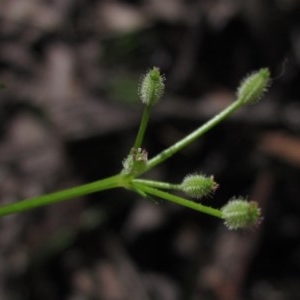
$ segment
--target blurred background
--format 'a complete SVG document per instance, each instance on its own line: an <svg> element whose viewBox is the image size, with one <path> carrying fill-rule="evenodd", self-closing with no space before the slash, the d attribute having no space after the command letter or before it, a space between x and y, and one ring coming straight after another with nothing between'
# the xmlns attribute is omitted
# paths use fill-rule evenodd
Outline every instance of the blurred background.
<svg viewBox="0 0 300 300"><path fill-rule="evenodd" d="M220 207L232 197L242 195L260 202L265 220L255 231L229 232L219 220L193 211L154 199L149 201L127 191L113 190L0 219L0 299L133 300L253 300L273 300L300 299L300 136L300 6L297 0L260 1L256 0L188 0L86 0L0 0L0 82L6 87L0 91L0 200L3 204L88 182L116 173L134 140L142 108L137 96L140 75L153 66L158 66L167 78L164 98L153 110L144 145L152 156L182 137L231 103L240 80L247 74L262 67L270 67L273 81L268 93L260 103L243 108L196 142L148 174L148 178L179 182L187 173L200 172L214 176L220 186L214 197L204 200L205 204Z"/></svg>

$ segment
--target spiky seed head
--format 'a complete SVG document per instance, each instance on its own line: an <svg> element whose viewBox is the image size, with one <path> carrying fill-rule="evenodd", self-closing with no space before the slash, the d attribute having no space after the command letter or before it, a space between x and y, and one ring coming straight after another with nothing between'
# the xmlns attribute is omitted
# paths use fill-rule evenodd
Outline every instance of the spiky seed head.
<svg viewBox="0 0 300 300"><path fill-rule="evenodd" d="M147 105L152 105L158 102L158 101L163 94L165 85L164 84L165 79L164 77L160 72L159 68L155 67L154 67L148 71L142 78L141 83L139 89L139 95L141 99L142 102Z"/></svg>
<svg viewBox="0 0 300 300"><path fill-rule="evenodd" d="M249 104L254 103L260 100L263 95L267 90L270 85L270 72L268 68L263 68L255 72L254 72L249 75L243 80L242 81L237 91L237 98L245 104Z"/></svg>
<svg viewBox="0 0 300 300"><path fill-rule="evenodd" d="M211 195L216 189L217 189L218 185L214 180L213 176L209 176L209 177L202 174L188 174L183 180L181 184L181 188L184 193L193 198L199 199L200 198Z"/></svg>
<svg viewBox="0 0 300 300"><path fill-rule="evenodd" d="M257 202L253 201L248 201L244 199L234 198L221 208L222 214L223 219L225 224L228 228L233 230L243 228L247 228L251 227L260 223L261 219L261 210L258 206Z"/></svg>

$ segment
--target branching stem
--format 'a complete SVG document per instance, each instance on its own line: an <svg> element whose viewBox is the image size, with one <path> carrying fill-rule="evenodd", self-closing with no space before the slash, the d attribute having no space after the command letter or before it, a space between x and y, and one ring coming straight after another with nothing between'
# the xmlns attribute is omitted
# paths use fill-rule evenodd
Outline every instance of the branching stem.
<svg viewBox="0 0 300 300"><path fill-rule="evenodd" d="M157 165L163 162L188 145L194 141L223 120L230 115L240 107L244 104L238 99L214 117L200 127L183 138L151 159L148 163L146 168L143 173L151 169Z"/></svg>
<svg viewBox="0 0 300 300"><path fill-rule="evenodd" d="M222 218L222 214L221 210L206 206L186 199L154 188L141 183L136 182L134 185L135 188L142 191L147 194L161 198L174 203L184 206L197 211L211 215L218 218Z"/></svg>

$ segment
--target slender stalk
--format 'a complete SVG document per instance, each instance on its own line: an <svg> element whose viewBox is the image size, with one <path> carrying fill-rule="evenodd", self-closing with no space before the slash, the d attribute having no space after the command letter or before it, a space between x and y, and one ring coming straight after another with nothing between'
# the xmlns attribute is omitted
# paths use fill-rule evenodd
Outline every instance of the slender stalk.
<svg viewBox="0 0 300 300"><path fill-rule="evenodd" d="M29 210L35 208L63 201L73 198L93 193L118 187L126 187L126 183L120 174L103 179L95 181L90 183L48 194L27 199L13 203L0 206L0 216L3 216L15 213Z"/></svg>
<svg viewBox="0 0 300 300"><path fill-rule="evenodd" d="M243 105L243 102L238 99L222 111L207 122L197 129L174 144L157 155L150 160L149 160L146 168L143 173L151 169L157 165L161 163L172 156L180 150L188 145L218 124L223 120L230 115L240 107Z"/></svg>
<svg viewBox="0 0 300 300"><path fill-rule="evenodd" d="M135 183L139 183L156 188L170 190L177 190L180 188L180 184L172 184L167 182L163 182L151 180L143 179L133 179L132 182Z"/></svg>
<svg viewBox="0 0 300 300"><path fill-rule="evenodd" d="M142 117L139 128L134 144L134 148L138 148L141 147L141 146L144 136L148 123L150 114L151 105L145 105L143 112Z"/></svg>
<svg viewBox="0 0 300 300"><path fill-rule="evenodd" d="M218 218L222 218L222 214L221 210L206 206L199 203L194 202L181 197L177 196L171 194L143 184L141 183L137 183L137 181L134 185L134 188L140 190L145 193L149 195L155 196L166 200L175 203L189 208L203 213L211 215Z"/></svg>

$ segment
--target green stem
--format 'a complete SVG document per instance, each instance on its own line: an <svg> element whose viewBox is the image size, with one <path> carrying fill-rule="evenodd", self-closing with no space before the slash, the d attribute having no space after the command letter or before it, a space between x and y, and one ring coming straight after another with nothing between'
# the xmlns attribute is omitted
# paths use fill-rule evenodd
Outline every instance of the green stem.
<svg viewBox="0 0 300 300"><path fill-rule="evenodd" d="M134 188L143 192L150 195L158 197L177 204L181 205L200 212L211 215L218 218L222 218L222 212L218 209L217 209L203 205L199 203L194 202L178 196L173 195L163 191L158 190L158 189L147 186L141 183L136 183L134 184Z"/></svg>
<svg viewBox="0 0 300 300"><path fill-rule="evenodd" d="M27 199L13 203L0 206L0 216L3 216L15 213L29 210L35 208L63 201L73 198L101 191L118 187L127 187L127 183L124 179L124 177L119 174L114 176L79 186L48 194Z"/></svg>
<svg viewBox="0 0 300 300"><path fill-rule="evenodd" d="M141 147L141 146L144 136L148 123L150 114L151 105L146 105L143 111L142 117L139 128L134 144L134 148L138 148Z"/></svg>
<svg viewBox="0 0 300 300"><path fill-rule="evenodd" d="M160 153L154 157L150 160L148 162L146 169L141 173L143 173L151 169L157 165L161 163L172 156L180 150L188 145L218 124L223 120L230 115L240 107L243 105L243 102L238 99L222 111L207 122L197 129L186 136L182 139Z"/></svg>
<svg viewBox="0 0 300 300"><path fill-rule="evenodd" d="M156 188L163 189L172 190L176 190L180 189L180 184L172 184L167 182L163 182L151 180L141 179L133 179L132 182L134 183L138 183L142 184Z"/></svg>

